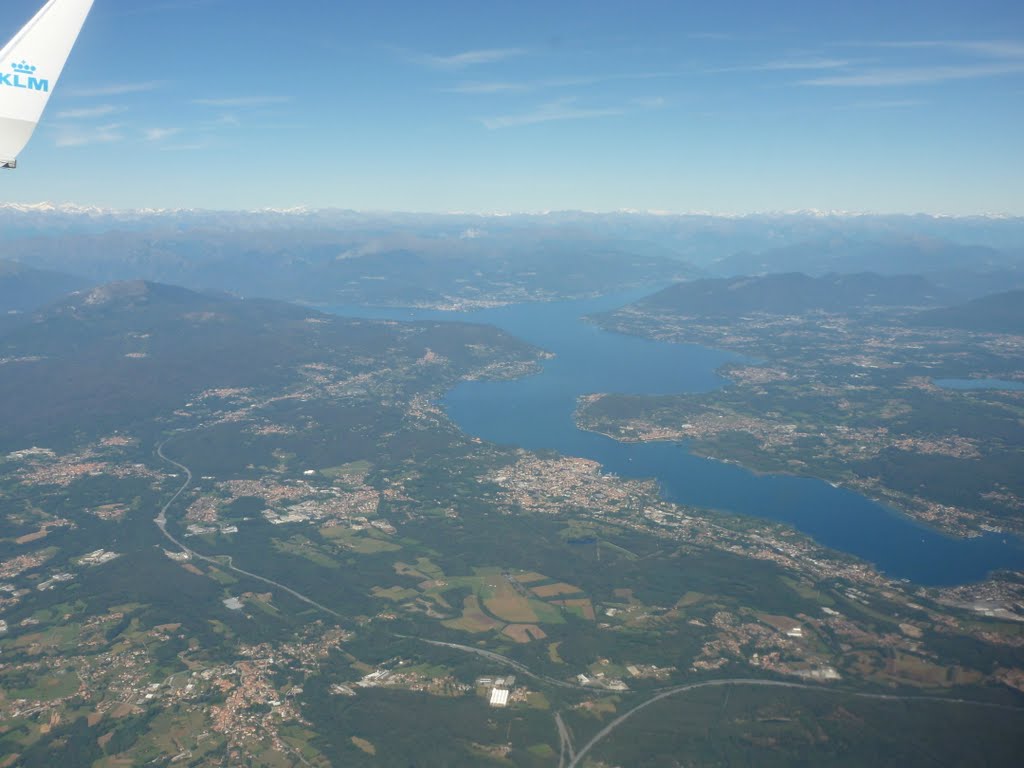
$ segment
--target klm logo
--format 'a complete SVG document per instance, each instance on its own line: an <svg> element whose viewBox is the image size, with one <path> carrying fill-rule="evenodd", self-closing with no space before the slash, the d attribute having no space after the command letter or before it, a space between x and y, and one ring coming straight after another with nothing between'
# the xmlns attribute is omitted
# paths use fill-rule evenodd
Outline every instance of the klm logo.
<svg viewBox="0 0 1024 768"><path fill-rule="evenodd" d="M11 64L12 73L0 72L0 86L4 86L48 93L50 88L49 80L35 77L36 67L25 62Z"/></svg>

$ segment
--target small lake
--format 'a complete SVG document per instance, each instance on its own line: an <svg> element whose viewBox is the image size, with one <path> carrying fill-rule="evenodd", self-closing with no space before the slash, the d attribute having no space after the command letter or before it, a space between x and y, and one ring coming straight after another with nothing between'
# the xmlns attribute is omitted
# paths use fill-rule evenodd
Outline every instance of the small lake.
<svg viewBox="0 0 1024 768"><path fill-rule="evenodd" d="M437 319L490 323L557 355L544 363L542 373L512 381L464 382L447 394L444 404L450 416L465 432L496 443L548 450L597 460L609 471L630 478L655 477L669 501L780 521L799 529L822 544L870 561L890 576L928 585L951 585L981 580L992 570L1002 568L1024 569L1024 543L995 534L969 540L945 536L858 494L815 479L780 475L759 475L732 464L691 455L683 444L668 442L625 444L576 428L573 417L578 396L598 392L657 394L710 391L727 383L714 372L725 362L744 359L735 354L694 345L679 345L605 332L581 319L584 315L621 306L651 291L588 300L524 304L457 314L436 311L348 307L331 309L338 314L404 320Z"/></svg>
<svg viewBox="0 0 1024 768"><path fill-rule="evenodd" d="M934 384L943 388L957 390L1003 390L1024 391L1024 382L995 379L987 378L983 379L940 379L934 380Z"/></svg>

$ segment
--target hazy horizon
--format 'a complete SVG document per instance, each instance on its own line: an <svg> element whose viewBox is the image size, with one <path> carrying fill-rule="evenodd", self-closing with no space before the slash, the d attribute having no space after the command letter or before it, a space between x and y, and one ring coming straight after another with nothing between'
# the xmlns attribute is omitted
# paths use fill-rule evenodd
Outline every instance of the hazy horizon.
<svg viewBox="0 0 1024 768"><path fill-rule="evenodd" d="M197 213L251 214L268 213L284 214L327 213L333 212L372 216L397 215L451 217L463 216L485 218L536 217L576 214L588 216L632 216L657 218L692 217L735 219L763 217L870 218L907 218L922 217L938 219L965 219L978 218L1000 220L1023 219L1024 213L989 211L973 213L948 213L924 210L890 211L805 208L787 209L764 209L735 211L713 210L673 210L628 208L606 209L590 209L575 207L543 209L471 210L447 209L419 209L352 207L333 205L302 204L293 206L210 207L185 205L179 206L110 206L77 201L39 200L21 201L0 201L0 210L43 212L116 214Z"/></svg>
<svg viewBox="0 0 1024 768"><path fill-rule="evenodd" d="M1024 121L1024 14L1017 3L868 2L844 9L796 0L768 7L747 0L711 6L650 1L635 4L527 3L482 7L450 0L434 6L352 7L316 0L286 15L277 3L224 0L154 2L132 4L96 3L35 138L5 181L0 200L61 200L112 208L254 209L305 206L381 211L466 212L580 210L715 211L723 214L810 209L953 215L1024 214L1019 127ZM9 39L37 9L39 0L9 0L0 16L0 38Z"/></svg>

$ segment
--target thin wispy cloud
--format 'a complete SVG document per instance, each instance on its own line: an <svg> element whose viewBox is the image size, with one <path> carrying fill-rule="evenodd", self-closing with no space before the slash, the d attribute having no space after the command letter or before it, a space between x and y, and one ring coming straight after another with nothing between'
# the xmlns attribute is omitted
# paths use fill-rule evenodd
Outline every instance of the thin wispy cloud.
<svg viewBox="0 0 1024 768"><path fill-rule="evenodd" d="M850 66L852 62L848 60L818 57L808 57L806 58L791 58L775 60L753 65L733 67L713 70L718 72L745 71L780 71L778 72L809 70L824 70L845 68Z"/></svg>
<svg viewBox="0 0 1024 768"><path fill-rule="evenodd" d="M175 152L197 151L209 148L211 144L200 142L193 143L189 143L165 145L160 147L160 151Z"/></svg>
<svg viewBox="0 0 1024 768"><path fill-rule="evenodd" d="M667 105L667 101L664 97L651 97L637 98L633 99L631 103L639 107L646 109L659 109Z"/></svg>
<svg viewBox="0 0 1024 768"><path fill-rule="evenodd" d="M843 68L851 65L850 61L843 59L836 59L812 57L804 59L785 59L768 62L757 68L766 71L821 70Z"/></svg>
<svg viewBox="0 0 1024 768"><path fill-rule="evenodd" d="M679 77L684 73L669 71L655 72L610 73L610 74L586 76L574 76L548 79L539 81L539 85L550 88L600 84L609 82L626 81L638 81L662 79Z"/></svg>
<svg viewBox="0 0 1024 768"><path fill-rule="evenodd" d="M571 100L562 100L542 105L529 112L485 118L481 120L484 126L491 130L559 121L591 119L622 115L626 111L621 108L588 108L576 106Z"/></svg>
<svg viewBox="0 0 1024 768"><path fill-rule="evenodd" d="M207 128L230 127L236 127L241 125L241 121L235 114L225 113L213 120L203 123L203 126Z"/></svg>
<svg viewBox="0 0 1024 768"><path fill-rule="evenodd" d="M101 144L108 144L121 142L125 139L122 129L122 124L110 124L88 128L66 128L57 134L56 147L80 147Z"/></svg>
<svg viewBox="0 0 1024 768"><path fill-rule="evenodd" d="M820 76L801 81L802 85L845 87L882 87L927 85L953 81L996 77L1024 73L1024 42L1011 40L905 40L901 41L861 41L836 44L845 47L853 47L876 51L901 52L904 60L889 66L877 65L869 68L852 66L845 72ZM910 63L907 58L916 58L916 62Z"/></svg>
<svg viewBox="0 0 1024 768"><path fill-rule="evenodd" d="M92 119L107 116L124 110L113 105L98 105L98 106L86 108L70 109L58 112L56 116L61 119Z"/></svg>
<svg viewBox="0 0 1024 768"><path fill-rule="evenodd" d="M146 82L124 83L112 84L98 87L81 89L74 91L73 95L83 97L114 96L145 92L153 91L159 88L164 84L163 81L144 81Z"/></svg>
<svg viewBox="0 0 1024 768"><path fill-rule="evenodd" d="M521 48L498 48L488 49L470 50L447 56L429 55L422 57L423 61L430 66L440 69L446 69L455 70L477 65L490 64L525 55L527 51Z"/></svg>
<svg viewBox="0 0 1024 768"><path fill-rule="evenodd" d="M860 44L880 48L917 50L926 49L935 49L953 51L972 54L976 56L1001 59L1024 59L1024 42L1009 40L963 40L959 41L943 40L919 40L917 41L894 41Z"/></svg>
<svg viewBox="0 0 1024 768"><path fill-rule="evenodd" d="M169 127L167 128L150 128L145 131L144 136L146 141L155 142L161 141L182 132L180 128Z"/></svg>
<svg viewBox="0 0 1024 768"><path fill-rule="evenodd" d="M811 86L854 87L884 87L934 84L952 81L984 78L1024 73L1024 61L984 65L945 65L880 68L802 80L801 84Z"/></svg>
<svg viewBox="0 0 1024 768"><path fill-rule="evenodd" d="M978 55L1000 58L1013 58L1024 59L1024 42L1016 41L969 41L956 44L962 50L972 52Z"/></svg>
<svg viewBox="0 0 1024 768"><path fill-rule="evenodd" d="M681 73L673 72L638 72L636 73L618 73L599 75L565 76L518 82L501 81L487 82L474 81L461 83L442 89L443 92L473 95L487 95L504 93L525 92L587 86L619 81L644 80L678 77Z"/></svg>
<svg viewBox="0 0 1024 768"><path fill-rule="evenodd" d="M519 92L531 90L531 85L524 83L492 82L493 83L481 82L475 83L462 83L441 90L450 93L473 94L490 94L514 92Z"/></svg>
<svg viewBox="0 0 1024 768"><path fill-rule="evenodd" d="M248 96L244 97L209 98L195 99L193 103L200 105L223 108L238 108L266 106L286 103L290 101L289 97L279 96Z"/></svg>
<svg viewBox="0 0 1024 768"><path fill-rule="evenodd" d="M881 99L877 100L870 100L860 101L836 107L836 109L843 110L872 110L903 109L921 106L928 104L928 101L919 99Z"/></svg>

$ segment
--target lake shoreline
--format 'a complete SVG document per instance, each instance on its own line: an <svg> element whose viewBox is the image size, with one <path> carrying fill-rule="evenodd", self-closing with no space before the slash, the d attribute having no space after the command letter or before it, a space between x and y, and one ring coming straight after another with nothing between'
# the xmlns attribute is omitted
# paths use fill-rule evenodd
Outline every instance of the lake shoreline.
<svg viewBox="0 0 1024 768"><path fill-rule="evenodd" d="M698 345L678 344L607 331L589 322L587 317L637 299L632 293L593 300L520 304L441 318L437 312L368 310L367 315L380 319L472 322L492 325L555 356L541 361L540 372L503 381L464 381L449 389L440 402L452 422L469 436L534 452L546 450L596 461L604 471L626 479L652 478L657 481L666 502L786 525L826 548L870 564L891 579L906 579L923 586L941 587L981 582L1000 569L1024 570L1024 547L990 534L971 539L950 537L854 490L806 475L754 472L737 463L704 458L665 441L624 443L605 435L578 428L575 417L579 397L597 392L619 392L642 396L709 392L728 386L729 380L718 373L725 365L748 356Z"/></svg>
<svg viewBox="0 0 1024 768"><path fill-rule="evenodd" d="M673 444L686 451L692 456L739 467L756 476L764 478L776 476L811 479L823 482L837 489L843 489L860 495L872 502L887 507L893 514L898 514L939 534L954 538L967 540L981 538L983 534L972 529L958 529L934 525L929 519L920 517L896 499L872 496L865 493L865 488L852 484L838 481L813 473L779 469L766 469L721 454L699 453L692 448L693 439L685 437L622 437L582 425L577 418L576 425L579 430L600 435L624 444L633 445L652 443L662 443Z"/></svg>

